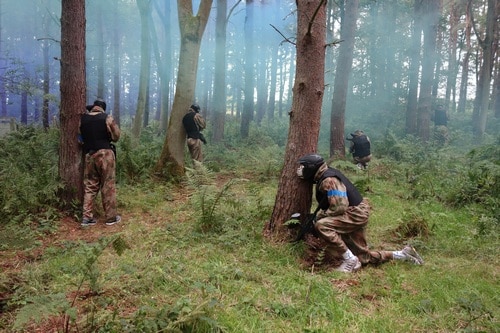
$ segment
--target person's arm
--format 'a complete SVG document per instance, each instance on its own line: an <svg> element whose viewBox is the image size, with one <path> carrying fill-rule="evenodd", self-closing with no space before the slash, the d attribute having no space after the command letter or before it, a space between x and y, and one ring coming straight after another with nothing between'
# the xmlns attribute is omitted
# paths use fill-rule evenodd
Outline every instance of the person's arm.
<svg viewBox="0 0 500 333"><path fill-rule="evenodd" d="M206 128L206 123L203 117L198 113L194 116L194 120L200 131Z"/></svg>
<svg viewBox="0 0 500 333"><path fill-rule="evenodd" d="M106 123L108 131L109 132L111 137L111 141L116 142L119 140L121 132L118 126L111 115L108 115L106 119Z"/></svg>
<svg viewBox="0 0 500 333"><path fill-rule="evenodd" d="M346 188L344 184L336 177L327 177L321 184L320 190L326 192L329 204L329 208L325 212L326 215L331 216L335 216L344 214L349 205Z"/></svg>

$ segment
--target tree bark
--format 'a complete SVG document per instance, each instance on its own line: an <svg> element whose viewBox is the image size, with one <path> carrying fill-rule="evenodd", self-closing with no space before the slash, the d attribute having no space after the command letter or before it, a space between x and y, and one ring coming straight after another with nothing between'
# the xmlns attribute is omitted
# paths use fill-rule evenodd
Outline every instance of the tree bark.
<svg viewBox="0 0 500 333"><path fill-rule="evenodd" d="M246 14L244 31L245 35L245 71L244 94L244 99L242 116L241 121L240 134L242 138L247 138L249 134L250 123L253 119L254 115L254 71L254 46L253 35L254 13L255 9L254 0L246 0Z"/></svg>
<svg viewBox="0 0 500 333"><path fill-rule="evenodd" d="M96 97L105 100L107 99L105 84L105 49L103 19L103 3L104 2L100 1L96 4L97 8L96 19L93 21L97 27L97 48L98 52L97 61L97 86Z"/></svg>
<svg viewBox="0 0 500 333"><path fill-rule="evenodd" d="M324 91L324 79L326 20L326 0L302 0L297 2L297 42L296 46L297 52L295 81L293 91L293 100L292 109L290 113L290 123L284 163L279 182L274 209L270 220L264 229L269 236L274 235L282 239L289 238L283 223L288 220L293 213L297 212L305 216L310 210L312 198L312 185L299 179L296 175L297 159L306 154L316 152L319 134L322 102Z"/></svg>
<svg viewBox="0 0 500 333"><path fill-rule="evenodd" d="M60 93L61 97L60 112L60 140L58 169L60 178L63 184L63 188L60 194L60 198L63 206L69 207L76 201L81 202L83 197L83 186L82 182L83 168L81 161L81 149L77 140L79 122L81 113L85 111L86 101L85 95L86 89L85 56L85 33L86 29L85 12L85 2L78 0L62 0L61 15L61 70Z"/></svg>
<svg viewBox="0 0 500 333"><path fill-rule="evenodd" d="M5 74L7 66L7 62L3 56L0 60L0 117L7 117L7 104L6 91ZM4 41L4 37L2 33L4 31L2 15L0 15L0 54L4 54L4 46L3 48ZM0 14L2 11L2 3L0 0Z"/></svg>
<svg viewBox="0 0 500 333"><path fill-rule="evenodd" d="M270 123L274 118L276 103L277 80L278 70L278 59L281 54L279 51L279 40L274 35L270 38L271 42L270 48L271 50L270 55L271 59L270 70L270 88L266 114ZM273 16L276 21L280 20L279 19L279 14L280 0L276 0L272 6Z"/></svg>
<svg viewBox="0 0 500 333"><path fill-rule="evenodd" d="M478 81L474 103L473 114L473 133L476 138L482 138L486 128L487 114L489 109L489 105L491 81L491 77L493 62L493 45L495 29L495 25L497 20L496 7L496 0L488 0L487 16L486 21L485 34L483 40L476 31L476 33L482 50L483 57Z"/></svg>
<svg viewBox="0 0 500 333"><path fill-rule="evenodd" d="M421 1L415 1L414 7L413 24L411 42L409 76L409 85L407 98L406 119L406 135L413 135L417 134L418 91L419 79L419 75L421 46L422 26L421 18L422 14L422 5Z"/></svg>
<svg viewBox="0 0 500 333"><path fill-rule="evenodd" d="M150 72L151 54L151 41L150 34L151 12L151 0L138 0L137 3L139 9L141 20L141 66L139 84L139 90L136 113L134 119L132 134L135 138L139 138L143 125L143 119L146 107L148 89Z"/></svg>
<svg viewBox="0 0 500 333"><path fill-rule="evenodd" d="M42 124L44 129L46 130L50 127L49 116L49 104L50 82L50 77L49 54L49 46L50 41L46 39L43 43L42 47L43 51L43 90L42 115ZM43 15L43 23L44 31L47 36L49 35L49 22L48 15Z"/></svg>
<svg viewBox="0 0 500 333"><path fill-rule="evenodd" d="M458 113L465 113L466 104L467 100L468 80L469 72L469 60L472 52L471 41L471 35L472 25L470 15L470 11L471 1L467 1L465 15L465 27L464 31L465 37L465 45L466 51L462 63L461 76L461 80L459 91L459 100L457 110Z"/></svg>
<svg viewBox="0 0 500 333"><path fill-rule="evenodd" d="M119 127L121 123L121 107L120 109L121 95L120 63L121 53L120 32L118 28L118 19L115 14L114 18L113 37L114 35L113 48L113 55L114 53L113 62L113 109L112 114L114 118ZM117 12L117 2L113 2L114 12Z"/></svg>
<svg viewBox="0 0 500 333"><path fill-rule="evenodd" d="M424 38L423 49L422 70L420 92L418 102L418 118L417 129L419 138L424 142L427 142L430 138L430 112L432 105L432 92L434 72L436 61L436 54L437 32L440 12L439 11L441 0L424 0L423 23Z"/></svg>
<svg viewBox="0 0 500 333"><path fill-rule="evenodd" d="M448 72L447 79L445 100L444 107L447 112L450 108L450 103L452 107L452 111L456 111L455 97L451 101L452 92L454 93L456 89L456 80L458 71L457 60L457 52L458 44L457 46L458 37L459 13L459 9L458 4L452 2L451 6L449 19L450 31L448 47L449 51L448 56Z"/></svg>
<svg viewBox="0 0 500 333"><path fill-rule="evenodd" d="M226 30L227 22L226 18L227 14L227 0L217 0L216 31L215 67L214 102L214 107L212 129L212 138L214 143L218 143L222 141L224 137L224 129L226 109L226 58L225 54L226 50Z"/></svg>

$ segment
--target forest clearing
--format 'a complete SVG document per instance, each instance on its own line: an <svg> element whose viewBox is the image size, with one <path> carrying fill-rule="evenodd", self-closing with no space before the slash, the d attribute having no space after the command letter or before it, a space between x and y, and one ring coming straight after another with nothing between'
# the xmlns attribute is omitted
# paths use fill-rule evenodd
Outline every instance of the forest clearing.
<svg viewBox="0 0 500 333"><path fill-rule="evenodd" d="M379 152L390 151L395 157L377 155L368 170L359 170L351 162L339 160L331 162L352 178L374 206L368 227L368 240L372 248L391 249L409 243L418 249L426 262L421 267L402 262L365 267L355 274L335 273L319 254L312 262L303 243L277 242L262 236L273 207L282 152L276 145L238 144L239 149L208 145L204 172L191 173L180 183L159 182L141 172L143 180L124 178L131 167L142 168L162 144L151 145L149 139L144 142L150 149L146 155L142 145L132 152L123 143L118 148L118 203L123 222L112 226L98 225L82 228L78 217L64 216L48 208L15 223L1 224L1 332L346 332L494 332L498 331L498 214L498 143L476 150L474 155L457 155L456 149L423 149L406 141L395 144L375 142ZM33 143L50 146L50 134L39 133L34 141L17 144L16 149L27 152ZM52 171L41 163L32 169L33 175L42 178ZM31 185L18 182L18 191ZM262 132L252 137L264 142ZM32 197L25 200L35 201L35 190L31 189ZM44 152L34 158L43 162ZM485 210L480 207L486 203L493 206ZM135 155L135 163L126 160Z"/></svg>

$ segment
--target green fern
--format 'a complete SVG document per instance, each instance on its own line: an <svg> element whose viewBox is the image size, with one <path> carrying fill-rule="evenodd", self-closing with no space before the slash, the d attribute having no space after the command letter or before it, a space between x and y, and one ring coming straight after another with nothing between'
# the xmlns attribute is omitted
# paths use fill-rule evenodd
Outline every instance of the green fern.
<svg viewBox="0 0 500 333"><path fill-rule="evenodd" d="M86 281L88 281L90 290L90 295L98 295L100 290L99 283L100 272L96 264L99 258L110 244L119 256L129 247L120 235L114 235L112 238L105 237L101 239L96 243L90 244L85 244L80 248L79 252L85 259L82 267L80 271L81 277L74 297L70 302L64 293L41 295L30 298L26 300L27 304L22 307L17 314L14 326L15 329L20 329L31 322L37 323L54 316L62 316L64 325L63 332L69 332L70 324L77 320L77 311L74 307L76 301L81 295L81 291ZM93 318L92 314L89 318ZM96 310L93 307L92 311Z"/></svg>

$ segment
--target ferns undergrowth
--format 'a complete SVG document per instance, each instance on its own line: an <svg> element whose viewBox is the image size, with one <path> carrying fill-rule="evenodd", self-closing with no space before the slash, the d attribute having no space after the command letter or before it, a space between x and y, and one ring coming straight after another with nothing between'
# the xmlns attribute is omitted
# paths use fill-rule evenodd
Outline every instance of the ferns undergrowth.
<svg viewBox="0 0 500 333"><path fill-rule="evenodd" d="M497 285L492 279L497 273L498 253L500 152L498 142L470 148L463 154L464 147L423 145L410 138L401 139L388 132L382 140L374 142L375 157L365 173L346 161L334 160L331 165L343 169L374 205L368 233L373 245L391 248L410 239L423 253L427 265L417 268L390 264L381 268L369 267L358 275L346 277L314 269L304 270L299 263L304 248L263 242L262 227L272 212L283 152L282 133L253 133L246 142L229 138L225 143L204 145L206 160L198 169L188 170L182 184L159 183L149 177L163 140L149 128L136 143L126 132L118 146L118 201L126 219L118 236L120 249L126 249L119 258L105 250L110 243L107 238L88 243L72 240L56 243L18 272L10 272L0 278L0 310L11 315L0 317L0 332L33 327L34 312L38 319L63 318L58 331L133 332L267 332L304 331L314 332L433 331L495 331L499 326L494 311L498 302ZM38 247L40 239L55 231L62 214L57 210L57 132L27 128L0 140L0 183L0 202L4 219L0 223L0 251L30 251ZM186 196L182 203L176 202L176 192ZM67 301L69 295L80 304L77 308ZM83 282L93 292L82 292ZM319 256L314 264L323 265L323 257Z"/></svg>

